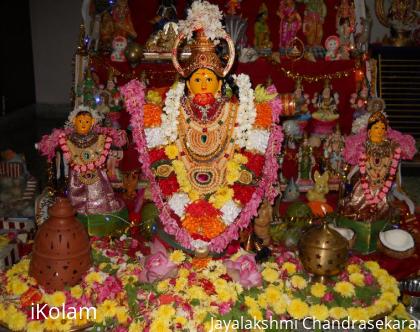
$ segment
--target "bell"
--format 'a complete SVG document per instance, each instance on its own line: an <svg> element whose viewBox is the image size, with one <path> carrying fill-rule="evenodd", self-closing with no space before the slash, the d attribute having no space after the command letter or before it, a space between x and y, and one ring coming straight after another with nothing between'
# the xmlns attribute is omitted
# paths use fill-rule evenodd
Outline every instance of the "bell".
<svg viewBox="0 0 420 332"><path fill-rule="evenodd" d="M336 231L330 228L325 219L322 225L315 225L309 228L301 237L298 244L300 259L306 271L315 275L319 282L324 282L327 277L339 274L344 268L347 261L348 253L348 241Z"/></svg>
<svg viewBox="0 0 420 332"><path fill-rule="evenodd" d="M85 228L75 217L75 211L67 198L59 197L48 211L49 217L40 227L35 237L31 262L29 272L30 276L34 277L41 286L49 290L61 290L78 284L81 280L83 275L92 265L89 237Z"/></svg>

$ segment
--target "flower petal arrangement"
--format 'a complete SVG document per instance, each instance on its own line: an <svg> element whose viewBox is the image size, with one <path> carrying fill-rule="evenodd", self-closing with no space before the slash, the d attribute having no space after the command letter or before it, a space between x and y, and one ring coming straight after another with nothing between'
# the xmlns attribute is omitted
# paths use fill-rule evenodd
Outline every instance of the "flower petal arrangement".
<svg viewBox="0 0 420 332"><path fill-rule="evenodd" d="M392 277L375 262L351 258L345 270L339 275L324 284L311 281L311 277L304 271L296 253L277 248L268 262L257 264L253 255L241 250L230 257L217 260L203 260L189 257L179 250L169 252L160 244L154 241L147 250L136 240L124 236L119 239L92 239L94 266L85 274L81 283L62 291L48 292L43 289L28 275L29 259L25 258L8 270L0 273L1 286L0 323L15 331L65 331L90 326L99 331L148 331L153 332L182 330L191 331L210 331L212 322L218 320L227 324L229 320L249 320L258 319L289 320L316 319L320 321L349 319L354 322L384 317L389 314L389 319L398 320L410 319L403 306L398 304L399 289L396 280ZM36 305L45 309L45 314L52 307L60 309L59 318L32 317ZM89 314L85 310L83 315L69 316L72 310L83 307L96 308Z"/></svg>
<svg viewBox="0 0 420 332"><path fill-rule="evenodd" d="M282 108L275 86L265 88L259 85L256 97L248 75L241 74L233 77L238 89L238 100L234 97L222 100L214 113L215 121L204 124L197 122L190 113L185 95L185 83L177 82L169 89L161 102L163 106L159 121L149 121L150 117L155 118L156 106L143 97L158 94L151 89L146 93L143 84L134 79L121 89L126 103L126 107L131 116L131 125L143 172L150 182L153 199L160 212L160 219L164 231L175 239L184 249L195 250L205 248L214 253L221 253L234 240L238 239L239 231L247 227L252 217L256 216L258 207L264 196L272 202L276 194L273 185L277 178L278 163L275 156L280 152L283 136L281 127L277 124ZM208 155L216 157L208 159Z"/></svg>

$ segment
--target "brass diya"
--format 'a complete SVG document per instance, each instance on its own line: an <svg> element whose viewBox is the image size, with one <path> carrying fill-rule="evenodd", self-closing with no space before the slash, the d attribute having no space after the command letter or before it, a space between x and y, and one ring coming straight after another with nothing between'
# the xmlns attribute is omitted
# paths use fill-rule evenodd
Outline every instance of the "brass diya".
<svg viewBox="0 0 420 332"><path fill-rule="evenodd" d="M48 209L49 217L40 227L35 237L29 274L36 279L39 284L45 288L51 290L62 290L66 287L70 287L77 284L81 281L82 275L91 267L92 263L89 237L84 227L75 217L75 211L68 199L59 197L53 206Z"/></svg>
<svg viewBox="0 0 420 332"><path fill-rule="evenodd" d="M298 244L299 250L299 257L306 271L315 275L318 280L322 282L327 277L335 275L339 273L344 269L348 255L348 241L336 231L330 228L325 220L324 220L322 225L315 225L308 229L301 237Z"/></svg>

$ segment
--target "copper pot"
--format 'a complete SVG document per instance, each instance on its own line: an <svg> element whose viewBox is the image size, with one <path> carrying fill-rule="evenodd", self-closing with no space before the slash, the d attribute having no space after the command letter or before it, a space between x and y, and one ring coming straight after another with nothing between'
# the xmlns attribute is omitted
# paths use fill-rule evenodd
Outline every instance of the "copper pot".
<svg viewBox="0 0 420 332"><path fill-rule="evenodd" d="M68 199L59 197L48 211L49 217L40 227L35 238L29 274L35 278L40 285L49 290L62 290L66 287L70 287L77 284L81 281L82 275L91 267L92 263L89 237L84 227L75 217L75 211Z"/></svg>
<svg viewBox="0 0 420 332"><path fill-rule="evenodd" d="M306 271L315 275L319 281L324 281L324 278L338 274L343 270L347 261L348 253L348 241L336 231L330 228L325 220L322 225L313 226L302 235L299 241L299 256Z"/></svg>

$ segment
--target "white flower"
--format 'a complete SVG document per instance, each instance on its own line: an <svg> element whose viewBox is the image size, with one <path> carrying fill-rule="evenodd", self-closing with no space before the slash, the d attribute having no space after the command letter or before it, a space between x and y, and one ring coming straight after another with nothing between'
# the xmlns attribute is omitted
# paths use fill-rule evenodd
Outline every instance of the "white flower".
<svg viewBox="0 0 420 332"><path fill-rule="evenodd" d="M171 88L166 94L165 105L161 116L162 124L161 126L163 135L162 139L164 144L169 144L175 141L178 135L177 130L179 110L181 103L181 99L184 92L185 84L179 82Z"/></svg>
<svg viewBox="0 0 420 332"><path fill-rule="evenodd" d="M214 41L217 39L223 38L226 34L221 22L223 17L222 13L219 9L217 5L210 4L209 2L200 0L192 3L191 7L188 11L186 20L182 20L178 22L180 34L181 32L189 39L191 39L193 32L199 29L203 29L205 35L210 39Z"/></svg>
<svg viewBox="0 0 420 332"><path fill-rule="evenodd" d="M246 147L249 137L249 133L255 121L256 115L256 111L254 101L254 92L252 88L249 76L244 74L237 75L239 76L233 75L235 82L239 89L239 105L237 115L238 126L235 129L234 133L237 144L241 147Z"/></svg>
<svg viewBox="0 0 420 332"><path fill-rule="evenodd" d="M267 130L261 130L253 129L249 131L248 132L248 138L246 148L250 150L256 150L262 154L266 151L270 134Z"/></svg>
<svg viewBox="0 0 420 332"><path fill-rule="evenodd" d="M366 128L368 124L368 120L371 114L369 113L367 113L355 119L352 124L352 133L355 134L359 133L361 129Z"/></svg>
<svg viewBox="0 0 420 332"><path fill-rule="evenodd" d="M183 193L176 193L172 195L172 196L168 201L168 203L172 210L181 218L184 214L186 205L190 203L190 200L187 194Z"/></svg>
<svg viewBox="0 0 420 332"><path fill-rule="evenodd" d="M222 214L223 212L222 219L226 225L229 225L234 222L237 217L241 211L241 208L232 200L230 200L222 206L221 210Z"/></svg>
<svg viewBox="0 0 420 332"><path fill-rule="evenodd" d="M193 248L198 249L204 248L208 247L208 242L201 240L193 240L191 243L193 247Z"/></svg>
<svg viewBox="0 0 420 332"><path fill-rule="evenodd" d="M157 146L162 145L165 143L165 137L164 132L162 127L156 127L154 128L145 128L145 132L147 144L148 149L149 148L153 148Z"/></svg>

